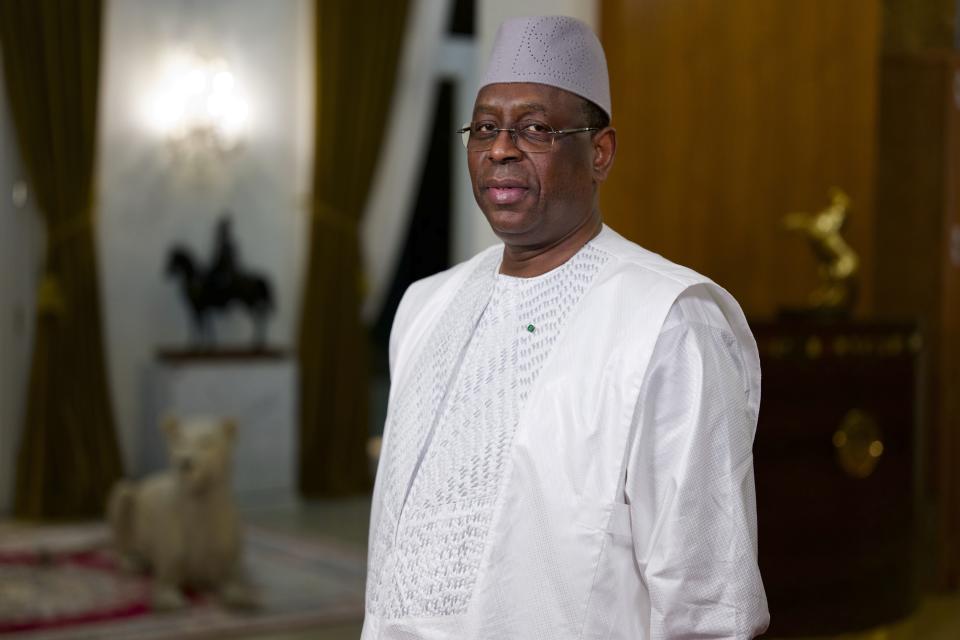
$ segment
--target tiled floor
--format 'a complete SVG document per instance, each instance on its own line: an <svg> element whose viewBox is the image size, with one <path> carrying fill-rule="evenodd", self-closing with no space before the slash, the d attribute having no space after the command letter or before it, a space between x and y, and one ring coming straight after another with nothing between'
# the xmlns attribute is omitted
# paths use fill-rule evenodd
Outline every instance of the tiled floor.
<svg viewBox="0 0 960 640"><path fill-rule="evenodd" d="M247 514L247 520L251 523L301 534L324 536L361 549L365 548L368 525L369 498L356 498L346 500L315 502L298 507L261 511ZM824 638L797 640L960 640L960 592L949 595L931 596L926 599L915 615L897 624L860 633ZM255 640L357 640L362 625L358 622L282 635L259 636Z"/></svg>
<svg viewBox="0 0 960 640"><path fill-rule="evenodd" d="M365 551L369 522L370 501L368 497L322 501L301 504L298 508L283 508L245 513L245 520L251 524L266 526L272 529L305 535L316 534ZM359 622L338 625L279 635L256 636L253 640L358 640L363 625Z"/></svg>

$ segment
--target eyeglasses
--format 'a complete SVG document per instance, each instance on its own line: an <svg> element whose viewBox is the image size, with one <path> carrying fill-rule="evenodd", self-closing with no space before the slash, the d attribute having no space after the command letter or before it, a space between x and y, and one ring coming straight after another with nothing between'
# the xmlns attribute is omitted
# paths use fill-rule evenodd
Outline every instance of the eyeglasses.
<svg viewBox="0 0 960 640"><path fill-rule="evenodd" d="M465 123L457 132L461 135L464 146L469 151L484 152L491 148L501 132L505 131L509 133L513 144L521 151L529 153L542 153L551 151L556 138L564 135L599 130L599 127L586 127L557 130L543 123L535 121L526 121L515 124L512 128L497 127L495 122L487 121Z"/></svg>

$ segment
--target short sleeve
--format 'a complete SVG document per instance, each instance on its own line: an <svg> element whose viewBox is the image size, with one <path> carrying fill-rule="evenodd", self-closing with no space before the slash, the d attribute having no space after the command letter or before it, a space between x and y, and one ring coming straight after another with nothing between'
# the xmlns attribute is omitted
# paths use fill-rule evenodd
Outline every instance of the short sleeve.
<svg viewBox="0 0 960 640"><path fill-rule="evenodd" d="M765 631L770 618L757 562L757 532L752 450L757 414L749 406L750 375L742 360L740 345L716 304L705 291L695 289L681 296L672 308L656 344L638 400L634 439L629 453L625 483L626 499L630 506L636 559L650 596L650 637L654 639L679 638L751 638Z"/></svg>

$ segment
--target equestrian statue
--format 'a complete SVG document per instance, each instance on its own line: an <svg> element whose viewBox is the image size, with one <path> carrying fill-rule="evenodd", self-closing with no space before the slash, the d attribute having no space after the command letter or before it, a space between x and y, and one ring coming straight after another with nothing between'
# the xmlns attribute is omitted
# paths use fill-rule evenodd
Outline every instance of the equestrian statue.
<svg viewBox="0 0 960 640"><path fill-rule="evenodd" d="M250 315L253 325L253 349L262 350L265 344L267 319L274 309L271 286L267 278L261 274L245 271L241 264L233 237L229 215L224 215L218 221L212 262L204 269L184 245L173 245L168 254L166 271L168 276L179 279L182 295L191 314L194 330L194 341L197 347L210 348L215 346L215 335L211 315L226 312L232 305L239 305Z"/></svg>

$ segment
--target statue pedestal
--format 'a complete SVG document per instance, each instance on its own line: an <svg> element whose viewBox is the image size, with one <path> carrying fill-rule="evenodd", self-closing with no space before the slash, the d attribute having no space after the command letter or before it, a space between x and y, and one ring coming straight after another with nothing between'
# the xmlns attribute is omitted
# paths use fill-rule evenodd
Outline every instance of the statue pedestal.
<svg viewBox="0 0 960 640"><path fill-rule="evenodd" d="M295 362L285 353L277 351L161 351L146 375L146 431L141 436L138 476L165 468L168 464L166 444L159 427L162 417L169 415L185 418L198 415L234 418L239 423L234 452L233 487L238 505L242 508L256 508L294 502L296 494L297 448L297 378Z"/></svg>

